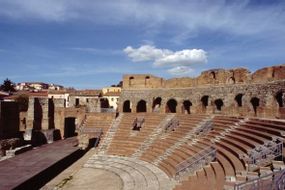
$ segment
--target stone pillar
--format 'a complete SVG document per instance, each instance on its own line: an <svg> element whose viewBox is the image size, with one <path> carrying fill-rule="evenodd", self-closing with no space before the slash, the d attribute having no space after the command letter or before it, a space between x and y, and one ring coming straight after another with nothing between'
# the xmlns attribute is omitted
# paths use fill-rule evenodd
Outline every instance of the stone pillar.
<svg viewBox="0 0 285 190"><path fill-rule="evenodd" d="M137 101L135 102L136 101L132 101L130 102L131 106L130 104L131 111L132 113L136 113L136 109Z"/></svg>
<svg viewBox="0 0 285 190"><path fill-rule="evenodd" d="M177 99L177 102L176 113L183 114L184 114L183 109L183 100L181 99Z"/></svg>
<svg viewBox="0 0 285 190"><path fill-rule="evenodd" d="M29 97L29 101L27 113L26 122L26 127L27 129L31 129L33 128L34 116L34 97Z"/></svg>
<svg viewBox="0 0 285 190"><path fill-rule="evenodd" d="M166 98L162 98L161 104L160 107L160 113L165 113L166 107L166 101L167 99Z"/></svg>
<svg viewBox="0 0 285 190"><path fill-rule="evenodd" d="M39 98L40 104L42 108L42 117L41 128L44 129L49 129L49 124L48 109L48 98Z"/></svg>

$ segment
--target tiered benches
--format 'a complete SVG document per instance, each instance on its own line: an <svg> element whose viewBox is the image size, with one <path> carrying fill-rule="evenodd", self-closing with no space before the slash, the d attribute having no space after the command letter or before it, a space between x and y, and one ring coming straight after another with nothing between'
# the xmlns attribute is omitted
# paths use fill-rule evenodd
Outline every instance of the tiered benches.
<svg viewBox="0 0 285 190"><path fill-rule="evenodd" d="M130 114L124 114L124 115L116 133L111 143L111 146L109 147L108 154L115 155L125 156L129 156L133 154L140 146L149 135L158 127L160 123L166 116L165 114L152 114L148 113L138 114L134 114L128 113ZM144 117L144 123L142 128L138 131L133 130L133 126L132 125L134 121L137 117Z"/></svg>
<svg viewBox="0 0 285 190"><path fill-rule="evenodd" d="M264 144L265 142L273 140L278 137L284 140L285 128L285 121L260 119L246 119L237 117L221 116L215 116L212 120L212 129L206 133L199 134L199 136L193 134L193 139L187 139L187 141L180 141L184 138L198 126L207 116L203 115L184 115L176 114L175 117L179 122L179 126L169 130L164 130L162 134L157 137L142 153L139 159L156 165L170 177L174 177L177 173L176 166L185 160L195 155L206 148L213 147L216 149L216 160L198 170L194 173L183 174L179 180L180 184L175 187L175 190L195 189L200 190L214 189L219 190L223 189L226 181L236 181L244 179L238 175L246 172L248 167L247 163L239 156L247 154L254 148ZM147 140L152 132L156 129L166 116L165 114L151 113L142 113L138 114L130 113L126 113L123 117L116 133L107 152L109 154L129 157ZM133 122L136 118L141 116L145 118L145 122L140 131L133 131L132 126Z"/></svg>
<svg viewBox="0 0 285 190"><path fill-rule="evenodd" d="M191 115L176 115L176 119L179 120L179 126L173 131L166 131L162 134L161 138L158 138L144 153L140 159L150 162L152 162L156 159L161 155L164 154L167 149L173 145L180 139L184 137L188 132L191 132L195 126L205 118L205 116L201 115L195 117Z"/></svg>

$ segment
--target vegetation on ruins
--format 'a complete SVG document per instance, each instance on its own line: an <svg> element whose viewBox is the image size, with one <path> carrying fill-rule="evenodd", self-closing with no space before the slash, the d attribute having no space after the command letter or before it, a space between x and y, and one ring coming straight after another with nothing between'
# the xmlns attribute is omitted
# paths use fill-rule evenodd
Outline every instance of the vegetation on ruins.
<svg viewBox="0 0 285 190"><path fill-rule="evenodd" d="M3 83L0 87L0 90L7 92L11 93L9 92L15 92L16 90L15 89L15 85L10 79L6 78Z"/></svg>

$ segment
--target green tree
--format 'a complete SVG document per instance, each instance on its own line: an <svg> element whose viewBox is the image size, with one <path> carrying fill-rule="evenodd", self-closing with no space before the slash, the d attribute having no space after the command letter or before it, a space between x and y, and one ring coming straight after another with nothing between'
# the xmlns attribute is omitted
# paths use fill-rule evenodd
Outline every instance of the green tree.
<svg viewBox="0 0 285 190"><path fill-rule="evenodd" d="M0 87L0 90L7 92L15 92L16 90L15 89L15 85L11 80L7 78L8 79L5 79L3 83Z"/></svg>

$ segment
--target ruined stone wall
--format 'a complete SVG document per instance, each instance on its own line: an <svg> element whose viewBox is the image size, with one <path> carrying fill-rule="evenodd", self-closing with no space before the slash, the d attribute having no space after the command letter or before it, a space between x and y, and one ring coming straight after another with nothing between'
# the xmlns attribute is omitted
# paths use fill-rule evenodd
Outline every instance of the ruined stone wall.
<svg viewBox="0 0 285 190"><path fill-rule="evenodd" d="M29 99L29 103L28 110L26 114L26 129L29 130L33 129L40 130L59 129L61 133L62 136L64 132L64 126L65 118L70 117L74 117L79 124L83 119L86 112L86 108L85 107L75 108L65 108L65 106L64 99L59 99L61 98L56 99L45 97L37 97L31 96Z"/></svg>
<svg viewBox="0 0 285 190"><path fill-rule="evenodd" d="M55 128L60 130L60 131L62 138L64 134L65 118L72 117L76 118L76 120L77 124L81 123L85 116L86 112L85 108L71 108L55 107L54 120L55 124Z"/></svg>
<svg viewBox="0 0 285 190"><path fill-rule="evenodd" d="M49 129L49 99L46 97L35 97L31 96L30 98L29 96L29 102L27 114L27 129Z"/></svg>
<svg viewBox="0 0 285 190"><path fill-rule="evenodd" d="M90 98L86 106L86 111L89 112L100 112L101 108L100 110L100 103L98 98Z"/></svg>
<svg viewBox="0 0 285 190"><path fill-rule="evenodd" d="M19 111L18 104L15 102L0 102L0 139L6 138L10 138L17 137L17 136L19 133Z"/></svg>
<svg viewBox="0 0 285 190"><path fill-rule="evenodd" d="M123 78L123 88L157 88L162 87L164 82L162 78L156 77L152 75L149 75L137 74L135 75L124 75Z"/></svg>
<svg viewBox="0 0 285 190"><path fill-rule="evenodd" d="M153 88L179 88L196 87L214 85L239 84L248 84L255 83L268 82L285 79L285 65L277 65L279 66L274 66L260 69L255 72L251 74L250 71L244 68L239 68L227 70L223 69L214 69L202 72L198 77L194 78L187 77L179 78L174 78L166 80L162 78L156 77L152 75L143 74L137 75L125 75L123 78L123 89L130 89Z"/></svg>
<svg viewBox="0 0 285 190"><path fill-rule="evenodd" d="M158 96L162 99L159 112L165 113L167 109L166 109L168 100L173 99L177 102L176 111L178 113L183 113L185 110L183 102L187 100L191 101L190 113L205 113L210 114L215 113L219 114L243 116L252 116L276 118L285 118L284 112L285 98L285 80L265 83L257 83L245 84L241 82L240 84L231 84L206 86L187 88L171 88L143 89L123 89L120 99L119 108L122 113L125 101L129 100L131 104L131 108L132 112L136 112L138 103L141 100L146 101L147 112L153 112L153 102ZM280 107L276 98L276 94L281 92L283 95L283 107ZM208 96L208 106L205 106L201 100L204 96ZM215 102L220 99L223 104L219 110ZM254 98L258 98L258 106L253 106ZM241 94L241 104L240 106L237 100L237 96Z"/></svg>

